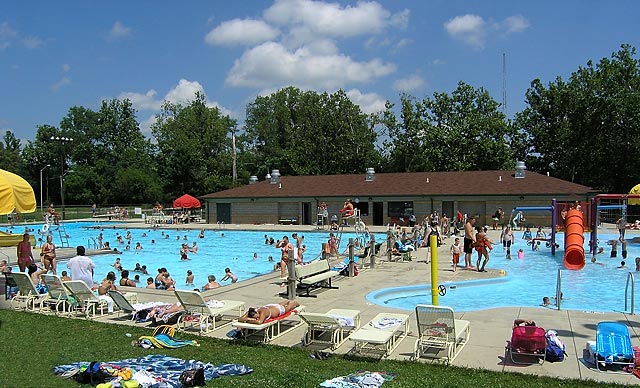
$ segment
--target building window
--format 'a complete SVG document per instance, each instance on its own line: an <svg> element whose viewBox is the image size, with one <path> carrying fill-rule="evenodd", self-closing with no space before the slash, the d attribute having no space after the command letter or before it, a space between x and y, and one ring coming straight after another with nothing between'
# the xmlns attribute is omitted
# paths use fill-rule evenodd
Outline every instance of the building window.
<svg viewBox="0 0 640 388"><path fill-rule="evenodd" d="M400 218L404 217L408 217L413 214L413 201L409 202L388 202L388 217L396 217Z"/></svg>
<svg viewBox="0 0 640 388"><path fill-rule="evenodd" d="M354 203L354 207L359 210L361 216L365 217L368 216L369 210L369 203L367 202L361 202L357 203Z"/></svg>

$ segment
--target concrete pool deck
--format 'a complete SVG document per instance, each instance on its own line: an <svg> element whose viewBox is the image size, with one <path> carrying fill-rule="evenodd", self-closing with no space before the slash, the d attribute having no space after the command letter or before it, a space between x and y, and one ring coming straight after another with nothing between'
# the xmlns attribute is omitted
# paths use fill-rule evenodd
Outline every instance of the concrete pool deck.
<svg viewBox="0 0 640 388"><path fill-rule="evenodd" d="M556 310L539 307L506 307L471 312L455 313L456 317L470 321L471 335L469 342L462 350L453 365L497 371L509 371L563 378L570 378L627 384L639 384L640 380L631 374L600 373L583 362L586 341L595 340L596 323L603 321L613 321L623 323L629 327L633 345L640 345L640 321L637 316L623 313L599 313L565 310ZM391 354L390 358L409 361L417 336L415 312L395 309L369 303L364 297L370 292L381 288L430 283L430 266L427 262L427 248L412 253L413 259L409 261L386 262L382 252L377 259L375 268L362 270L356 278L338 277L334 284L340 289L323 289L316 292L317 298L298 297L299 302L306 306L306 311L322 313L334 308L360 310L363 325L381 312L410 314L410 333ZM506 361L505 344L510 339L512 324L515 318L534 319L539 326L556 331L565 344L568 356L563 362L555 363L546 362L542 365L516 365ZM282 300L279 294L287 289L280 286L278 274L272 273L203 293L210 298L246 301L246 306L260 306ZM449 247L452 242L449 238L438 250L439 258L438 272L439 282L478 279L500 276L499 258L503 252L499 246L495 251L495 259L488 263L492 268L486 273L463 270L451 272ZM314 226L225 225L226 230L256 230L310 233L314 231ZM141 302L162 300L175 303L174 293L159 290L135 289ZM299 346L306 327L302 325L273 341L273 345L288 346ZM224 338L231 326L226 326L209 333L211 337ZM97 319L101 321L124 324L132 324L129 320L116 319L114 315ZM195 229L216 229L217 225L197 224L188 224L180 226ZM351 350L354 344L348 340L334 352L344 354ZM377 233L377 241L384 241L384 227L371 227L372 232ZM15 263L15 248L3 248L2 252L11 257ZM150 228L143 223L129 222L127 228ZM494 241L498 241L499 231L488 231ZM638 236L638 231L628 231L630 239ZM3 300L0 307L7 308L8 304ZM175 225L165 227L175 229Z"/></svg>

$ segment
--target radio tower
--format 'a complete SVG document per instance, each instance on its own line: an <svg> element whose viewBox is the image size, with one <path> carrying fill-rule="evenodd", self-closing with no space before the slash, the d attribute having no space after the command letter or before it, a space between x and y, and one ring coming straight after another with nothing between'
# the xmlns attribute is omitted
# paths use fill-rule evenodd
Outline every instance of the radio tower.
<svg viewBox="0 0 640 388"><path fill-rule="evenodd" d="M506 81L506 55L507 54L503 53L503 60L502 81L502 103L503 113L506 118L507 114L507 102Z"/></svg>

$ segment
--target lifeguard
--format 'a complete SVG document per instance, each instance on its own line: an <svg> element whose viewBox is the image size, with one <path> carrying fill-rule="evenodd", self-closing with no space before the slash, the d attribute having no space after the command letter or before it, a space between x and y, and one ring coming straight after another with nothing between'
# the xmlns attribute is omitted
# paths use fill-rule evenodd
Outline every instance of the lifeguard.
<svg viewBox="0 0 640 388"><path fill-rule="evenodd" d="M340 210L340 214L342 218L352 217L354 214L354 207L350 199L347 199L344 204L343 208L341 209Z"/></svg>

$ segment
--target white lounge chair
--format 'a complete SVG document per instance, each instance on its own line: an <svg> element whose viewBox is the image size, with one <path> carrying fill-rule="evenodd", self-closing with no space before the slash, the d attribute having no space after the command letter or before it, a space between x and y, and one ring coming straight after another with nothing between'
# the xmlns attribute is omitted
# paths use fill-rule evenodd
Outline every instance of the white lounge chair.
<svg viewBox="0 0 640 388"><path fill-rule="evenodd" d="M75 280L77 281L67 281L63 282L63 285L71 296L73 296L80 309L88 319L95 318L98 314L103 315L107 307L106 301L99 299L87 285L84 281Z"/></svg>
<svg viewBox="0 0 640 388"><path fill-rule="evenodd" d="M10 305L11 309L22 309L30 311L36 311L42 307L42 303L48 295L38 293L29 275L22 272L16 272L11 274L18 288L18 292L11 298Z"/></svg>
<svg viewBox="0 0 640 388"><path fill-rule="evenodd" d="M300 312L304 311L305 306L298 306L295 309L275 318L270 319L261 324L242 322L235 320L231 323L234 328L242 330L242 337L247 338L251 336L262 334L262 343L268 343L277 338L300 326L302 322L299 318L295 318Z"/></svg>
<svg viewBox="0 0 640 388"><path fill-rule="evenodd" d="M333 309L324 314L305 312L299 313L300 318L308 325L305 337L304 344L308 345L312 343L324 343L331 344L331 349L335 350L346 340L351 332L358 329L360 325L360 311L356 310L338 309ZM322 338L329 336L328 340Z"/></svg>
<svg viewBox="0 0 640 388"><path fill-rule="evenodd" d="M357 353L367 350L375 352L383 351L382 357L388 357L404 338L408 335L409 329L409 315L393 313L380 313L359 329L350 335L349 339L355 343L353 350Z"/></svg>
<svg viewBox="0 0 640 388"><path fill-rule="evenodd" d="M459 320L454 318L454 311L449 307L445 307L429 305L417 305L415 309L418 329L418 338L415 343L413 359L414 360L426 355L430 358L443 361L447 364L452 363L469 339L470 335L470 322L465 320ZM443 355L439 355L443 349L447 353ZM431 350L436 350L432 354Z"/></svg>
<svg viewBox="0 0 640 388"><path fill-rule="evenodd" d="M48 297L43 301L43 305L49 305L56 315L68 315L74 310L75 302L66 289L62 284L62 282L57 275L49 274L42 274L40 277L48 290Z"/></svg>
<svg viewBox="0 0 640 388"><path fill-rule="evenodd" d="M244 312L245 306L244 302L229 300L221 300L217 301L213 300L206 301L199 292L193 291L175 290L176 296L184 308L186 313L181 316L178 321L178 325L182 324L182 329L185 330L188 322L191 326L196 323L193 319L187 322L187 317L195 315L199 317L200 333L206 333L227 325L231 323L230 321L222 325L217 325L216 319L225 315L229 315L235 311L234 317L240 317Z"/></svg>

